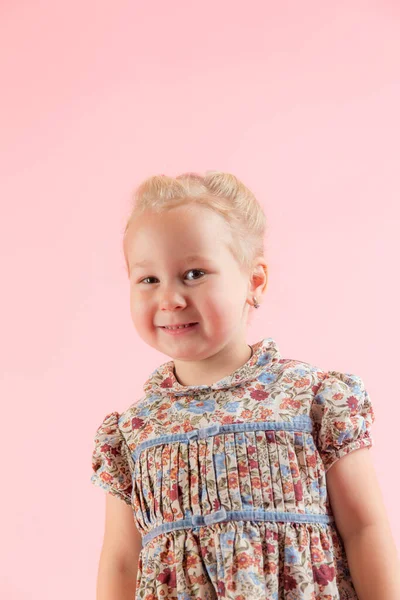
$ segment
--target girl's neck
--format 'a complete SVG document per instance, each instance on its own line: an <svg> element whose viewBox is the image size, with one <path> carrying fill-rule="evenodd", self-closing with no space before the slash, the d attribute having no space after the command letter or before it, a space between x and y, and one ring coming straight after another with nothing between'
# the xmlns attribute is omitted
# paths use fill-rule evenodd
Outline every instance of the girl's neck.
<svg viewBox="0 0 400 600"><path fill-rule="evenodd" d="M246 343L239 345L230 345L224 348L216 354L205 359L198 361L174 360L174 371L177 381L184 386L190 386L211 385L216 382L233 373L249 361L253 354L253 348Z"/></svg>

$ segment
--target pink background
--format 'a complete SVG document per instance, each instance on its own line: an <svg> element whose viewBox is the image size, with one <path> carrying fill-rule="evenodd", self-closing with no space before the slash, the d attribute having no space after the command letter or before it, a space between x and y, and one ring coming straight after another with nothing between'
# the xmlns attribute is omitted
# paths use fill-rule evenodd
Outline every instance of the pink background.
<svg viewBox="0 0 400 600"><path fill-rule="evenodd" d="M399 268L400 10L395 1L298 2L164 1L2 1L0 5L1 282L2 514L1 589L6 600L93 598L103 529L105 493L90 484L92 447L95 430L107 412L122 411L141 396L145 376L168 358L143 345L130 322L128 283L125 278L121 242L131 191L143 178L156 173L177 174L186 170L220 169L234 172L256 193L268 216L269 285L262 309L253 319L248 342L273 336L284 357L308 361L323 368L354 372L364 379L376 412L374 459L396 542L400 546L398 442L399 416Z"/></svg>

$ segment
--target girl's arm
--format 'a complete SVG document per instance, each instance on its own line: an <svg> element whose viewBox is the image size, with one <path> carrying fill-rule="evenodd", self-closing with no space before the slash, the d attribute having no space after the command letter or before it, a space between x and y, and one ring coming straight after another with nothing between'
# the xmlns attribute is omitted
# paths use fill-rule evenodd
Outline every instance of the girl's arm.
<svg viewBox="0 0 400 600"><path fill-rule="evenodd" d="M358 596L360 600L400 600L400 564L395 543L391 533L389 522L369 448L361 448L346 455L334 463L327 473L327 488L337 527L344 543L352 579Z"/></svg>
<svg viewBox="0 0 400 600"><path fill-rule="evenodd" d="M99 562L97 584L96 600L134 600L136 593L136 584L139 556L142 546L142 538L136 527L133 517L132 507L115 495L108 493L106 497L106 512L104 538Z"/></svg>

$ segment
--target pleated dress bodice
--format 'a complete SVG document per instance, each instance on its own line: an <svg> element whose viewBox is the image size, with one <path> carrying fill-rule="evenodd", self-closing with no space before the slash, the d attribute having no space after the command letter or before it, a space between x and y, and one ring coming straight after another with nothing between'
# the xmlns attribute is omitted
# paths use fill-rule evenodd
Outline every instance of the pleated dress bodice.
<svg viewBox="0 0 400 600"><path fill-rule="evenodd" d="M350 576L344 546L337 529L327 493L326 473L335 462L351 451L372 445L370 430L375 415L361 378L354 375L322 370L303 362L282 358L274 340L267 338L254 345L252 358L234 373L210 386L182 386L176 379L172 360L155 370L144 385L145 397L121 414L115 411L106 416L96 433L92 481L130 504L143 544L139 562L136 599L176 598L187 600L191 598L274 599L295 600L300 589L304 600L324 598L353 600L357 598Z"/></svg>

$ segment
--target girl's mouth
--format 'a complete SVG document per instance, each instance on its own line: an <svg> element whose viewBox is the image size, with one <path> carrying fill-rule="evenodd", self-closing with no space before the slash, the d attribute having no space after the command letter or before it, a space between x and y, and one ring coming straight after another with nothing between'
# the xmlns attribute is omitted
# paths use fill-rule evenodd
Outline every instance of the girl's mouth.
<svg viewBox="0 0 400 600"><path fill-rule="evenodd" d="M189 324L184 326L180 326L176 328L161 327L162 330L168 334L173 335L181 335L187 333L196 329L199 323L191 323Z"/></svg>

